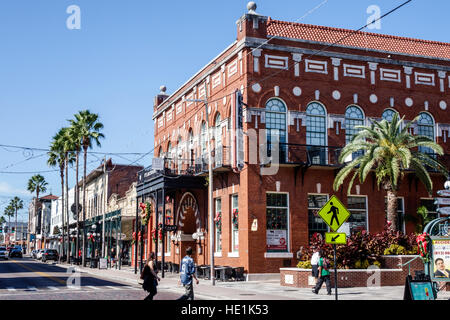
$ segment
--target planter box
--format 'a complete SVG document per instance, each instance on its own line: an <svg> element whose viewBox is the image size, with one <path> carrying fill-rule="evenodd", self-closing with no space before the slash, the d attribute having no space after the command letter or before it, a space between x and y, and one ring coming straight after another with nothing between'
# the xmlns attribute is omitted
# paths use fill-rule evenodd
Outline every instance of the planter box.
<svg viewBox="0 0 450 320"><path fill-rule="evenodd" d="M390 286L400 286L405 284L405 279L409 271L413 277L415 271L425 269L420 258L413 261L408 269L408 265L401 268L398 264L403 264L417 257L416 255L405 255L403 256L383 256L382 269L338 269L338 287L342 288L355 287L367 287ZM314 282L311 273L311 269L287 268L280 268L280 281L282 286L306 288L313 288ZM334 271L332 268L331 273L331 283L334 287Z"/></svg>

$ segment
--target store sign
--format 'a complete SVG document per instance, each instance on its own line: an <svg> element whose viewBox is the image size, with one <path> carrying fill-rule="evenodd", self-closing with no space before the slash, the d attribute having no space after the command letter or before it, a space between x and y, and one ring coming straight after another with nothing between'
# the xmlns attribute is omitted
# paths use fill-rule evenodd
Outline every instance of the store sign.
<svg viewBox="0 0 450 320"><path fill-rule="evenodd" d="M252 231L257 231L258 229L258 225L257 221L258 223L257 219L254 219L252 223L251 230Z"/></svg>
<svg viewBox="0 0 450 320"><path fill-rule="evenodd" d="M267 250L283 251L287 251L287 230L267 230L266 235L267 246Z"/></svg>
<svg viewBox="0 0 450 320"><path fill-rule="evenodd" d="M99 261L99 269L107 269L107 259L105 258L100 258Z"/></svg>
<svg viewBox="0 0 450 320"><path fill-rule="evenodd" d="M432 239L433 249L433 259L432 264L433 276L433 280L440 281L450 281L450 238L443 239Z"/></svg>
<svg viewBox="0 0 450 320"><path fill-rule="evenodd" d="M176 231L177 229L177 225L164 225L164 231Z"/></svg>

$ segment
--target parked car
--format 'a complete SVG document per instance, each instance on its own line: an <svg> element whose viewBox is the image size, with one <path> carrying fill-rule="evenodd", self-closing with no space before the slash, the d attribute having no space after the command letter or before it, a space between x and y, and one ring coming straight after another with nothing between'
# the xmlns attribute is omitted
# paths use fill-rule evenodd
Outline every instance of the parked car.
<svg viewBox="0 0 450 320"><path fill-rule="evenodd" d="M43 252L44 252L44 249L40 249L40 251L39 249L36 255L36 259L41 260Z"/></svg>
<svg viewBox="0 0 450 320"><path fill-rule="evenodd" d="M10 251L9 252L9 257L17 257L21 258L23 257L22 250L20 247L16 247L14 248Z"/></svg>
<svg viewBox="0 0 450 320"><path fill-rule="evenodd" d="M47 260L51 260L58 261L58 257L59 257L57 250L53 249L45 249L42 254L42 262L46 262Z"/></svg>
<svg viewBox="0 0 450 320"><path fill-rule="evenodd" d="M4 259L7 260L8 258L8 253L6 247L0 247L0 259Z"/></svg>

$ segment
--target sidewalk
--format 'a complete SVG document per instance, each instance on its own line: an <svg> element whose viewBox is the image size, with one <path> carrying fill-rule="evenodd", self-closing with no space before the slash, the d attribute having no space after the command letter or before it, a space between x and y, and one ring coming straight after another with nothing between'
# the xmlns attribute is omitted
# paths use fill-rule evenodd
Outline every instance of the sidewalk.
<svg viewBox="0 0 450 320"><path fill-rule="evenodd" d="M216 281L213 287L210 280L206 280L200 279L200 284L194 286L195 297L204 300L335 300L334 287L331 296L327 296L325 287L324 285L318 295L314 294L309 288L297 288L281 286L279 281L274 280L270 281L248 281L226 282ZM391 286L389 287L367 288L368 287L348 288L338 288L338 300L403 300L404 286ZM97 269L85 268L78 266L63 264L56 265L67 268L72 266L78 271L109 279L128 283L133 286L140 287L138 283L139 275L139 268L138 274L134 274L134 267L122 267L121 270L111 269ZM166 272L157 289L161 291L168 291L178 293L181 295L185 292L183 286L178 283L179 279L179 274ZM438 295L438 300L448 300L450 297L450 292L440 292Z"/></svg>

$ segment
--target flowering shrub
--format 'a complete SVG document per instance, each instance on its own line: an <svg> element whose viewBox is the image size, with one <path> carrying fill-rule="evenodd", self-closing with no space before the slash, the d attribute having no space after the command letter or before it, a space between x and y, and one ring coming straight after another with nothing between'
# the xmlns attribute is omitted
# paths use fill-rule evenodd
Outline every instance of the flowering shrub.
<svg viewBox="0 0 450 320"><path fill-rule="evenodd" d="M416 247L416 234L406 235L397 231L392 231L387 224L383 231L375 234L369 233L364 230L353 234L347 239L347 245L338 245L336 248L336 253L337 267L345 269L358 268L363 268L366 266L374 265L381 266L381 256L388 252L393 252L391 254L404 254L411 253ZM311 238L310 245L304 248L305 253L303 259L310 260L313 253L313 247L317 247L321 249L326 257L331 261L333 260L333 249L332 245L326 244L324 240L320 234L315 233Z"/></svg>
<svg viewBox="0 0 450 320"><path fill-rule="evenodd" d="M417 236L416 242L418 247L418 253L421 257L424 263L428 263L430 260L430 255L428 249L428 247L431 241L429 234L425 233L421 234L422 235Z"/></svg>

